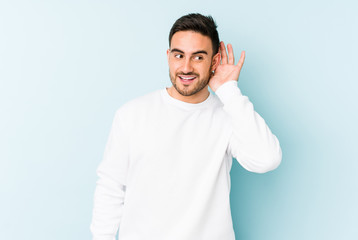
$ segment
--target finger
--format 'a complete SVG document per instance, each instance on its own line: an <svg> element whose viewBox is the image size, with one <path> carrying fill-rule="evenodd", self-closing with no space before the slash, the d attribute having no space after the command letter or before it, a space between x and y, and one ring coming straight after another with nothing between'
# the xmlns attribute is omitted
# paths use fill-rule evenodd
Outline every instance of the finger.
<svg viewBox="0 0 358 240"><path fill-rule="evenodd" d="M240 58L236 66L240 67L238 68L241 69L242 68L245 58L245 51L242 51L241 54Z"/></svg>
<svg viewBox="0 0 358 240"><path fill-rule="evenodd" d="M226 50L224 42L223 41L220 43L220 47L222 58L222 64L227 64L228 62Z"/></svg>
<svg viewBox="0 0 358 240"><path fill-rule="evenodd" d="M228 53L228 61L229 59L228 63L234 65L235 59L234 61L234 57L233 48L231 44L229 44L227 45Z"/></svg>

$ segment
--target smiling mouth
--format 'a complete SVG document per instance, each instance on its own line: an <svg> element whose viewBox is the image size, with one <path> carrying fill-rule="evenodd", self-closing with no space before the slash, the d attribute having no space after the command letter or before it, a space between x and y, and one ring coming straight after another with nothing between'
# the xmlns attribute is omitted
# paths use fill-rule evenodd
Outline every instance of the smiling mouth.
<svg viewBox="0 0 358 240"><path fill-rule="evenodd" d="M198 76L188 75L180 75L178 76L182 83L189 83L193 82L196 78Z"/></svg>

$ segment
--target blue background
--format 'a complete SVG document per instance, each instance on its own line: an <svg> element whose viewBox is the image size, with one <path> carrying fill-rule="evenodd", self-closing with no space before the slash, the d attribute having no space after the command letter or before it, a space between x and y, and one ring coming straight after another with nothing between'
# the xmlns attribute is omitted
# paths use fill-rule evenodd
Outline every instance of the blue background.
<svg viewBox="0 0 358 240"><path fill-rule="evenodd" d="M12 1L0 0L0 191L0 239L54 240L91 239L89 227L91 219L97 166L101 160L115 110L128 100L170 85L165 52L168 46L168 34L171 26L178 17L191 12L211 14L217 22L221 40L232 43L237 59L241 50L245 50L247 56L239 81L239 87L250 99L279 139L283 150L283 160L278 170L265 174L248 173L235 160L231 172L232 178L231 201L235 232L238 240L358 239L358 204L357 109L358 3L354 1L307 1L262 0L244 1L131 1Z"/></svg>

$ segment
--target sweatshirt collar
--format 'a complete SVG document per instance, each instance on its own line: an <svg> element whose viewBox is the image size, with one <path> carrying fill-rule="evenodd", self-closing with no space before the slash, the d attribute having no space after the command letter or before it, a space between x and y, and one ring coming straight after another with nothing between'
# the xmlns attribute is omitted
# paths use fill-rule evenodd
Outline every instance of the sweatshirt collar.
<svg viewBox="0 0 358 240"><path fill-rule="evenodd" d="M213 96L213 95L209 90L209 96L203 101L199 103L188 103L177 99L170 96L167 90L167 87L166 87L160 91L164 101L171 105L181 108L185 110L193 110L205 108L212 106Z"/></svg>

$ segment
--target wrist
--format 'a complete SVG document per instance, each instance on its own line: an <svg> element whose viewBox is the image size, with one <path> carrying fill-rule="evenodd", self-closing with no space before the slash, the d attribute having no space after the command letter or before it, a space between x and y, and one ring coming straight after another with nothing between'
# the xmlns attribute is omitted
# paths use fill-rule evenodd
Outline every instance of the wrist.
<svg viewBox="0 0 358 240"><path fill-rule="evenodd" d="M231 98L236 95L238 95L242 96L242 94L240 90L237 85L237 81L235 80L231 80L222 84L216 89L215 93L219 98L223 104L230 102Z"/></svg>

